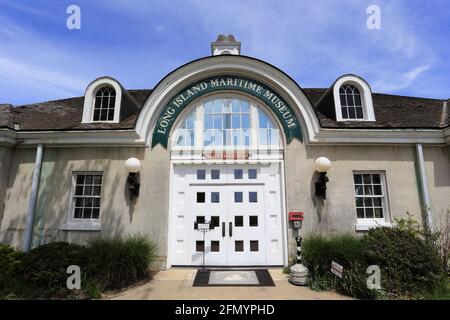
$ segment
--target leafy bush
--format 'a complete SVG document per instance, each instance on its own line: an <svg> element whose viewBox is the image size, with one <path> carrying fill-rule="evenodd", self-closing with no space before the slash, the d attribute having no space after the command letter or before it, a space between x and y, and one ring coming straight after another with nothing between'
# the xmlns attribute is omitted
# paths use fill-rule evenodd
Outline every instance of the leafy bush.
<svg viewBox="0 0 450 320"><path fill-rule="evenodd" d="M431 240L421 236L420 230L418 231L414 225L406 223L393 228L383 227L372 229L364 236L363 240L365 248L364 258L368 264L377 264L381 269L381 281L383 289L396 295L407 295L432 290L439 282L442 271L442 263L435 246Z"/></svg>
<svg viewBox="0 0 450 320"><path fill-rule="evenodd" d="M0 275L7 276L14 276L16 273L20 264L20 262L23 257L23 253L19 251L14 250L11 246L4 244L0 244Z"/></svg>
<svg viewBox="0 0 450 320"><path fill-rule="evenodd" d="M434 289L419 296L417 296L418 299L435 300L450 300L450 280L447 276L443 276Z"/></svg>
<svg viewBox="0 0 450 320"><path fill-rule="evenodd" d="M8 245L0 244L0 300L7 299L15 296L10 294L12 290L16 283L15 279L21 260L23 257L23 253L14 249Z"/></svg>
<svg viewBox="0 0 450 320"><path fill-rule="evenodd" d="M306 238L302 243L302 252L304 261L309 270L308 285L315 290L326 290L333 289L343 294L358 298L369 299L376 298L381 293L376 290L368 289L366 284L367 276L365 272L367 266L363 258L364 245L361 239L348 234L343 234L331 236L313 235ZM332 260L344 267L343 278L338 278L330 272Z"/></svg>
<svg viewBox="0 0 450 320"><path fill-rule="evenodd" d="M441 216L439 220L440 220L435 232L436 243L438 250L440 257L441 255L444 272L448 275L450 275L450 209L448 209L446 213Z"/></svg>
<svg viewBox="0 0 450 320"><path fill-rule="evenodd" d="M125 239L120 238L108 239L98 239L91 242L90 247L91 257L89 261L89 273L104 289L115 289L122 288L141 279L146 278L149 274L149 266L154 261L155 255L155 245L145 237L138 235L132 236Z"/></svg>
<svg viewBox="0 0 450 320"><path fill-rule="evenodd" d="M82 274L86 269L88 253L88 249L84 246L62 242L57 242L46 244L33 249L23 257L19 270L21 278L24 282L29 284L37 289L44 296L64 296L69 292L66 285L68 274L66 273L67 269L70 265L79 265Z"/></svg>
<svg viewBox="0 0 450 320"><path fill-rule="evenodd" d="M361 299L375 299L380 298L384 296L384 292L381 290L369 289L367 286L367 282L368 274L366 274L367 268L363 267L355 262L352 267L344 271L343 275L341 279L337 279L335 287L336 291L340 293L348 296L355 297Z"/></svg>

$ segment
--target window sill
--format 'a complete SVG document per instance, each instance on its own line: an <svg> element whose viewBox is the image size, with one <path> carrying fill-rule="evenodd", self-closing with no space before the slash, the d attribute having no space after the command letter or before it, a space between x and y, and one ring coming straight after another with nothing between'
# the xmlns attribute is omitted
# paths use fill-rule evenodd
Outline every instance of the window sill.
<svg viewBox="0 0 450 320"><path fill-rule="evenodd" d="M358 231L367 231L374 228L381 227L392 227L393 225L392 223L384 221L369 221L365 222L359 222L355 224L355 230Z"/></svg>
<svg viewBox="0 0 450 320"><path fill-rule="evenodd" d="M69 223L64 224L61 226L61 230L72 231L100 231L101 229L101 224L99 223L89 223L83 222L85 223L77 222L71 222Z"/></svg>

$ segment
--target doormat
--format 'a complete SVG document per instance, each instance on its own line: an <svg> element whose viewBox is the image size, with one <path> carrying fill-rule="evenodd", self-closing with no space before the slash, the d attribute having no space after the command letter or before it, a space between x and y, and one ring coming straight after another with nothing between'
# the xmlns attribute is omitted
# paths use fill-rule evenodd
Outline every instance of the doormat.
<svg viewBox="0 0 450 320"><path fill-rule="evenodd" d="M216 287L221 287L260 286L276 286L268 270L266 269L238 269L234 270L226 269L198 269L193 283L193 287L205 287L209 286Z"/></svg>

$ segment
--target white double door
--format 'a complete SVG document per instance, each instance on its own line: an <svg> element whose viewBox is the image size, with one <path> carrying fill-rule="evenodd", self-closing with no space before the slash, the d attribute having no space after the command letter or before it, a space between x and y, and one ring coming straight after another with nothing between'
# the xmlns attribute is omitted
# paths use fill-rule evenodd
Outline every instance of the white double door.
<svg viewBox="0 0 450 320"><path fill-rule="evenodd" d="M209 185L207 186L191 186L191 205L190 210L193 214L193 220L198 222L209 221L213 223L214 228L206 233L204 239L202 233L197 230L192 231L195 244L193 264L198 264L201 260L204 249L205 251L205 265L266 265L265 242L264 185ZM205 194L205 203L197 202L198 194L201 198Z"/></svg>
<svg viewBox="0 0 450 320"><path fill-rule="evenodd" d="M282 219L279 164L267 166L258 165L188 166L184 165L174 166L172 181L171 212L172 217L171 242L171 265L201 265L204 256L206 266L234 266L283 265ZM194 227L195 222L201 223L211 221L213 228L204 234ZM218 176L212 178L212 170Z"/></svg>

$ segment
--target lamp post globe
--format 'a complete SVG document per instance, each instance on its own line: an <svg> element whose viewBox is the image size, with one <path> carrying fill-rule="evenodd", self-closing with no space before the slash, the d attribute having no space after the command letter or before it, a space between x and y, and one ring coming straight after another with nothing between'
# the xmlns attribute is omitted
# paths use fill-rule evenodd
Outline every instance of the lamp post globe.
<svg viewBox="0 0 450 320"><path fill-rule="evenodd" d="M141 166L141 162L137 158L131 157L125 161L125 166L129 173L135 173L139 172Z"/></svg>
<svg viewBox="0 0 450 320"><path fill-rule="evenodd" d="M320 157L315 160L315 170L320 173L325 173L329 170L331 166L331 162L328 158L324 157Z"/></svg>

